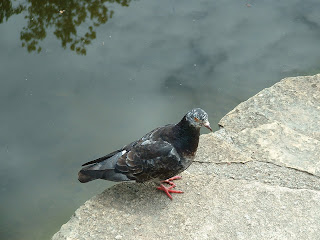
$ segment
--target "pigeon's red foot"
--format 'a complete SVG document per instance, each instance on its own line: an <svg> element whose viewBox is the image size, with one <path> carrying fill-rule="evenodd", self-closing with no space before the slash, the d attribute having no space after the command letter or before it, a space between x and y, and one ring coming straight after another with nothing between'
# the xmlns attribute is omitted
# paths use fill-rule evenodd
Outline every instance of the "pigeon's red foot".
<svg viewBox="0 0 320 240"><path fill-rule="evenodd" d="M183 191L177 190L173 190L174 187L176 187L176 184L174 184L173 180L181 179L183 177L179 176L175 176L166 180L160 182L166 183L170 185L171 186L167 187L162 184L159 185L161 186L156 188L159 190L163 190L172 201L172 197L170 193L183 193Z"/></svg>

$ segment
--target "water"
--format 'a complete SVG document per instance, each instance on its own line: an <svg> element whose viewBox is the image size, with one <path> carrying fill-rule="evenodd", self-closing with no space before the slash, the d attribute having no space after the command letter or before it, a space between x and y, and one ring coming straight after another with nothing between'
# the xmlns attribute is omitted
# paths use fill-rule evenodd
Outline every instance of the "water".
<svg viewBox="0 0 320 240"><path fill-rule="evenodd" d="M49 239L83 202L112 184L106 181L96 181L81 185L77 180L77 173L82 163L101 156L140 137L157 126L177 122L190 109L198 105L207 111L212 125L217 129L217 121L234 107L264 88L270 86L286 76L305 75L320 72L320 16L320 5L317 0L255 1L223 0L213 1L205 0L195 1L185 0L97 1L90 5L85 1L17 1L3 0L0 6L0 94L1 98L0 139L0 156L1 160L0 179L1 202L0 239Z"/></svg>

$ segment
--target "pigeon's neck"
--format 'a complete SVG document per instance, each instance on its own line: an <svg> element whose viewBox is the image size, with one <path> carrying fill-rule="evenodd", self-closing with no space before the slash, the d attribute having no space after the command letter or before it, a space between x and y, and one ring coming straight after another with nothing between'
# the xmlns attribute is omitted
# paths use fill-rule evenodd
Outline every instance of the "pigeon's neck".
<svg viewBox="0 0 320 240"><path fill-rule="evenodd" d="M200 128L197 128L189 124L185 117L179 122L179 123L175 125L173 129L176 135L176 140L174 144L178 152L183 153L181 154L187 157L188 156L195 156L197 149L199 141L200 132Z"/></svg>

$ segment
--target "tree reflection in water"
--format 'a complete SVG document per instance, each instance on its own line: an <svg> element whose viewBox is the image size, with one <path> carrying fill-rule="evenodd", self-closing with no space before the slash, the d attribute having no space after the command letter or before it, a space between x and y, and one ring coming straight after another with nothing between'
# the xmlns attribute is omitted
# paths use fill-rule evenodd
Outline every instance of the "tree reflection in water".
<svg viewBox="0 0 320 240"><path fill-rule="evenodd" d="M2 0L0 3L0 24L5 20L7 21L12 15L23 13L27 22L27 26L23 27L20 36L22 42L22 46L27 48L28 52L41 52L42 48L38 43L46 38L48 29L53 29L53 32L56 37L61 40L61 44L64 49L69 48L79 54L84 55L86 54L86 46L90 44L96 37L96 28L102 24L105 24L113 16L114 12L113 10L109 10L106 4L113 4L115 3L125 7L128 7L131 0L26 0L25 3L17 3L11 0ZM90 22L87 32L82 35L77 33L77 30L80 25L86 22Z"/></svg>

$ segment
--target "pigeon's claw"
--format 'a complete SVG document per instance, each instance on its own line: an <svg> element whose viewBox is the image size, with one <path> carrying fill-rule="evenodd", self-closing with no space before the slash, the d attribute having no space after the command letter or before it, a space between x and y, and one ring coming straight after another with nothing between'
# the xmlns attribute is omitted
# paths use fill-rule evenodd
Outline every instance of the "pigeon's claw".
<svg viewBox="0 0 320 240"><path fill-rule="evenodd" d="M173 177L172 177L166 180L162 181L163 182L164 182L171 184L168 182L172 182L174 180L178 180L182 178L181 176L175 176Z"/></svg>
<svg viewBox="0 0 320 240"><path fill-rule="evenodd" d="M156 188L159 190L160 190L164 191L171 200L173 199L170 193L183 193L183 191L177 190L175 190L171 189L175 187L175 185L171 185L170 187L166 187L162 184L159 185L161 186Z"/></svg>
<svg viewBox="0 0 320 240"><path fill-rule="evenodd" d="M160 182L166 183L170 185L169 187L166 187L162 184L159 185L161 186L156 188L159 190L164 191L171 200L173 199L170 193L183 193L183 191L178 190L174 190L172 189L176 187L176 185L173 181L173 180L177 180L183 178L180 176L175 176L166 180Z"/></svg>

